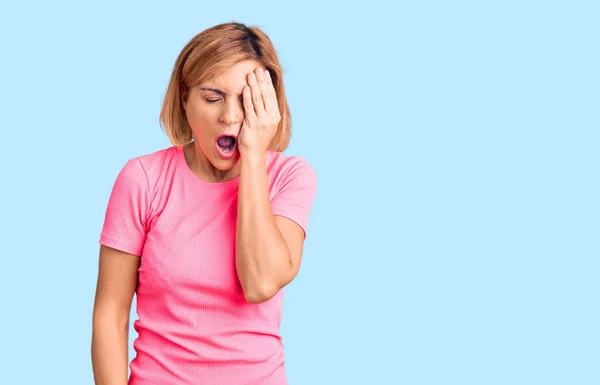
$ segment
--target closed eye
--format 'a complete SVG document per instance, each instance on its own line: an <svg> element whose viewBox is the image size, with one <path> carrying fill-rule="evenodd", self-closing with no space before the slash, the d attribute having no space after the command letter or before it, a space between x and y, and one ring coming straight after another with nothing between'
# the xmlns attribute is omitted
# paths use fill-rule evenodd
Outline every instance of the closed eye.
<svg viewBox="0 0 600 385"><path fill-rule="evenodd" d="M221 99L219 98L215 99L204 99L209 103L214 103L219 101ZM243 96L240 96L238 99L239 102L243 104Z"/></svg>

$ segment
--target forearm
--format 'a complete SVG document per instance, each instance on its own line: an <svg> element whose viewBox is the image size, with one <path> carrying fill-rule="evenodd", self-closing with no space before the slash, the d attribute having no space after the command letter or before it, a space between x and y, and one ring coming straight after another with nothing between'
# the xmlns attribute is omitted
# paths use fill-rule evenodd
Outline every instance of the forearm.
<svg viewBox="0 0 600 385"><path fill-rule="evenodd" d="M290 257L285 241L277 227L270 203L268 181L265 157L241 157L241 170L238 195L238 208L236 242L236 266L239 278L247 299L251 302L262 302L272 297L285 283L292 269Z"/></svg>
<svg viewBox="0 0 600 385"><path fill-rule="evenodd" d="M128 381L128 325L120 326L115 322L105 322L98 320L94 322L92 337L92 361L94 380L96 385L126 385Z"/></svg>

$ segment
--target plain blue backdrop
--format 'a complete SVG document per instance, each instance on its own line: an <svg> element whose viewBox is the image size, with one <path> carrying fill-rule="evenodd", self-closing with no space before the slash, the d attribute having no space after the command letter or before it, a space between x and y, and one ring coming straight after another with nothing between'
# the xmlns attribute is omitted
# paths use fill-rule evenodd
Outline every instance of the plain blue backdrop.
<svg viewBox="0 0 600 385"><path fill-rule="evenodd" d="M300 274L286 290L282 329L290 384L440 384L570 384L600 384L599 242L600 222L599 148L600 142L599 11L598 2L548 1L363 2L354 5L319 2L79 2L37 2L4 3L0 8L1 205L0 238L0 384L93 384L90 355L91 319L97 273L98 241L107 201L117 173L128 159L170 146L158 123L159 110L175 59L188 40L207 27L234 20L263 27L280 54L293 121L293 141L286 154L306 157L318 172L319 184Z"/></svg>

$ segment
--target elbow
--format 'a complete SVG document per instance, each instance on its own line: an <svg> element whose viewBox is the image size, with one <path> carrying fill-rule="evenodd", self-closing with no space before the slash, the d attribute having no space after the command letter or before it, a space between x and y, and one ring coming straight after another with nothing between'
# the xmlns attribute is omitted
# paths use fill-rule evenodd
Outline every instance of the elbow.
<svg viewBox="0 0 600 385"><path fill-rule="evenodd" d="M272 298L278 293L279 289L274 285L264 284L260 286L252 289L244 289L244 296L247 302L251 303L256 304L264 303Z"/></svg>
<svg viewBox="0 0 600 385"><path fill-rule="evenodd" d="M128 330L130 321L130 317L129 313L126 308L121 309L118 311L110 311L103 309L95 308L92 313L92 327L93 331L103 331L107 329L125 330L126 331Z"/></svg>

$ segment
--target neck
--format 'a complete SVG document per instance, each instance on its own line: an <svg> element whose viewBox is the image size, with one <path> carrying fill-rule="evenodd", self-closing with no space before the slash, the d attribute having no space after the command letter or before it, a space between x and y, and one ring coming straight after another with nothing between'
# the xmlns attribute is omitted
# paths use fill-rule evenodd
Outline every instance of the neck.
<svg viewBox="0 0 600 385"><path fill-rule="evenodd" d="M225 182L239 176L240 172L240 162L237 162L235 166L228 170L220 170L213 166L209 159L204 155L202 151L195 142L192 142L185 146L184 149L185 159L188 166L193 173L201 179L213 183Z"/></svg>

